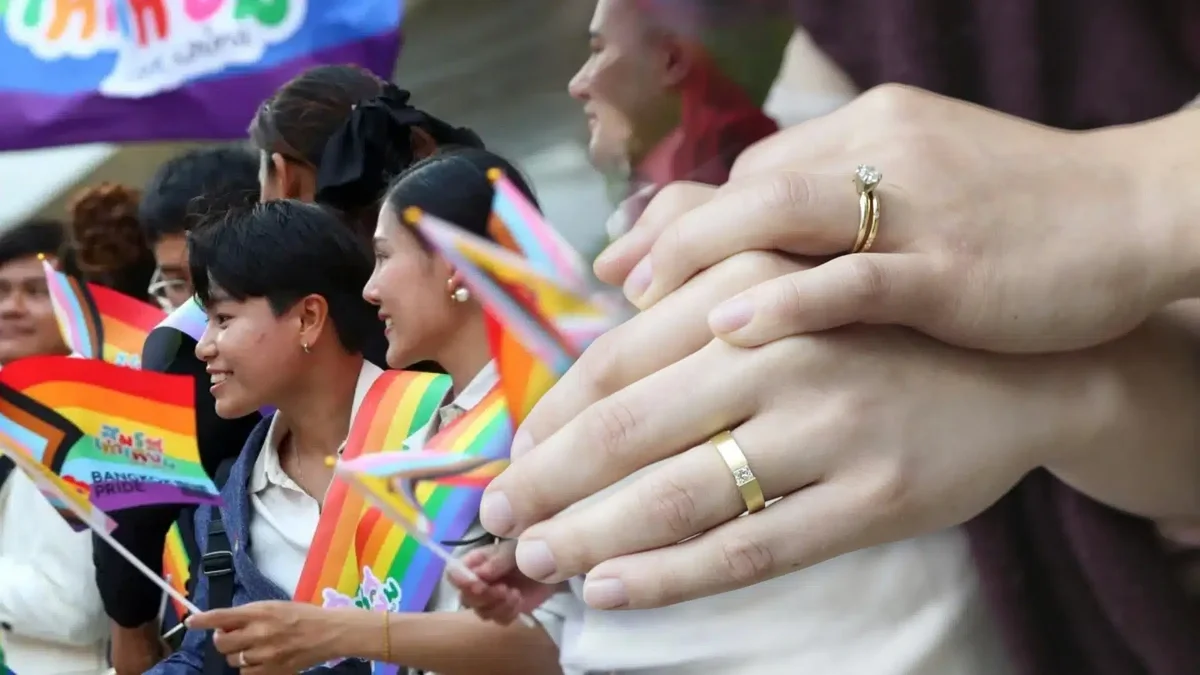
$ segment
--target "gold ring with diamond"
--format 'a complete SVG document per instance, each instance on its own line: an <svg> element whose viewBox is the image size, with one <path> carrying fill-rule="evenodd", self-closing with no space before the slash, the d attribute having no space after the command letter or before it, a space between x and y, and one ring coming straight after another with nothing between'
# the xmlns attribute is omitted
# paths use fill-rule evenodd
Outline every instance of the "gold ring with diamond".
<svg viewBox="0 0 1200 675"><path fill-rule="evenodd" d="M856 240L849 253L860 253L868 251L874 243L877 234L880 217L880 202L876 190L882 179L882 173L874 167L866 165L859 165L855 171L854 180L859 197L860 220Z"/></svg>
<svg viewBox="0 0 1200 675"><path fill-rule="evenodd" d="M709 442L713 445L731 472L738 490L744 502L748 513L754 513L761 510L765 507L765 497L760 485L749 465L747 459L737 442L729 431L722 431L711 438Z"/></svg>

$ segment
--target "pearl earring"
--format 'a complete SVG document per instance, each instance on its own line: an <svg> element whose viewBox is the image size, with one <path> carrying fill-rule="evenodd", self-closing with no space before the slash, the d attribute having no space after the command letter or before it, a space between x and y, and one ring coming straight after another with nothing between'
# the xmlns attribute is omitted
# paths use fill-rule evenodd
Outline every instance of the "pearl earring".
<svg viewBox="0 0 1200 675"><path fill-rule="evenodd" d="M460 303L464 303L470 300L471 295L468 289L461 286L454 290L451 296L454 301Z"/></svg>

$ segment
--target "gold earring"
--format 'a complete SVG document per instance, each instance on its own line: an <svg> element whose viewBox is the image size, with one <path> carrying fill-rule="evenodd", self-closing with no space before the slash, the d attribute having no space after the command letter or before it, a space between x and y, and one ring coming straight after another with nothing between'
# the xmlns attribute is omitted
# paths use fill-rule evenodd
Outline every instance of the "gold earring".
<svg viewBox="0 0 1200 675"><path fill-rule="evenodd" d="M302 343L302 347L303 351L307 354L311 353L309 344L307 342L303 342L305 343Z"/></svg>

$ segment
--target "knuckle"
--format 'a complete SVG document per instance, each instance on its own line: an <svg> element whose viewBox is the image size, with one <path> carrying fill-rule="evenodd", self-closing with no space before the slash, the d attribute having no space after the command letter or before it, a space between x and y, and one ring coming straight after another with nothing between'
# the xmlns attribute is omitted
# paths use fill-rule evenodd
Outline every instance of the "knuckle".
<svg viewBox="0 0 1200 675"><path fill-rule="evenodd" d="M887 122L898 123L905 123L916 117L916 110L923 96L918 89L905 85L889 83L873 87L861 96L860 101L870 114Z"/></svg>
<svg viewBox="0 0 1200 675"><path fill-rule="evenodd" d="M680 540L696 533L699 528L698 510L696 495L684 485L669 478L663 478L645 486L649 488L643 493L643 508L651 520L661 523L670 535Z"/></svg>
<svg viewBox="0 0 1200 675"><path fill-rule="evenodd" d="M723 543L720 550L720 562L721 570L733 584L739 587L751 584L762 580L770 575L775 566L774 555L770 548L752 539L742 537L729 540Z"/></svg>
<svg viewBox="0 0 1200 675"><path fill-rule="evenodd" d="M628 454L629 443L639 426L639 422L636 413L616 397L609 397L591 406L585 437L602 453L610 460L620 460Z"/></svg>
<svg viewBox="0 0 1200 675"><path fill-rule="evenodd" d="M885 271L874 258L863 256L852 256L845 259L845 264L848 265L849 292L851 296L865 303L879 300L886 296L888 291L888 277Z"/></svg>
<svg viewBox="0 0 1200 675"><path fill-rule="evenodd" d="M622 365L625 359L622 337L624 326L620 326L597 337L579 358L573 370L579 379L578 384L584 388L591 396L595 400L620 390L626 385L622 380Z"/></svg>

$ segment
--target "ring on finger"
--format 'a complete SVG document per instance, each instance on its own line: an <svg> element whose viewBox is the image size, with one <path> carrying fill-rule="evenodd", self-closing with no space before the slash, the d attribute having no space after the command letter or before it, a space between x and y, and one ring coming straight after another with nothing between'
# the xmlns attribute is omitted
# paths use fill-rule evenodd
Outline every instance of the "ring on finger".
<svg viewBox="0 0 1200 675"><path fill-rule="evenodd" d="M746 507L746 512L751 514L761 510L765 507L765 497L760 484L749 465L748 460L737 442L729 431L722 431L711 438L709 442L713 445L731 472L733 479Z"/></svg>
<svg viewBox="0 0 1200 675"><path fill-rule="evenodd" d="M876 190L882 179L882 173L874 167L867 165L859 165L855 172L854 181L859 197L860 220L855 242L849 253L858 253L867 252L873 244L877 235L880 217L880 201Z"/></svg>
<svg viewBox="0 0 1200 675"><path fill-rule="evenodd" d="M249 664L246 659L244 650L238 653L237 662L238 660L237 667L240 668L245 668L249 666Z"/></svg>

